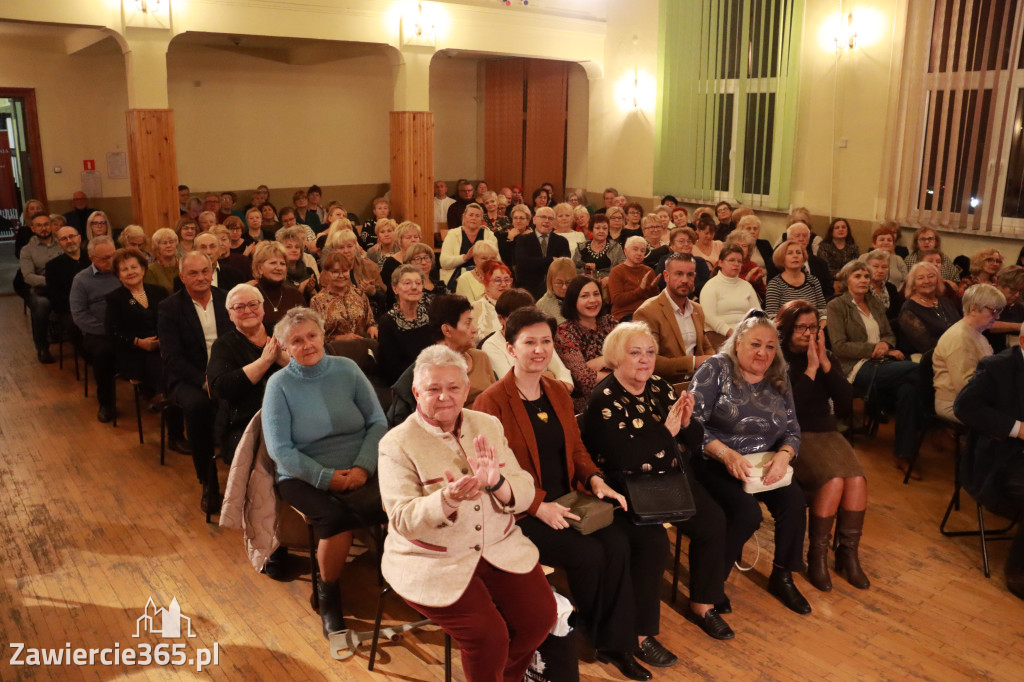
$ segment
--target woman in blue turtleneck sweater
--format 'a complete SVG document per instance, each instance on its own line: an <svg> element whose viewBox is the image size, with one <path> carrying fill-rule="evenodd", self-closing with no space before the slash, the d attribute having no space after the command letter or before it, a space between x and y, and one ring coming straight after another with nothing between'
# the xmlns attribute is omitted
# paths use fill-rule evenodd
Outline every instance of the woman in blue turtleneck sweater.
<svg viewBox="0 0 1024 682"><path fill-rule="evenodd" d="M354 362L346 358L324 356L324 323L319 314L305 307L290 309L274 328L274 336L291 357L289 365L270 378L264 394L262 424L268 451L277 468L277 487L282 498L310 519L320 539L317 554L321 580L317 584L324 635L344 629L338 581L352 542L352 529L385 521L376 476L378 444L386 429L386 420L373 388Z"/></svg>

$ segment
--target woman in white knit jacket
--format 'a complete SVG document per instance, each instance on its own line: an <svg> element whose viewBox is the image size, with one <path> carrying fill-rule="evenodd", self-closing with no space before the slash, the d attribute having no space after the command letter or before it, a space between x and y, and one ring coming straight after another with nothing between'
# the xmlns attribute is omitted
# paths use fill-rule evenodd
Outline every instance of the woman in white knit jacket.
<svg viewBox="0 0 1024 682"><path fill-rule="evenodd" d="M705 315L705 331L710 333L708 338L716 347L732 334L738 324L751 308L762 308L757 295L751 284L739 276L745 257L743 249L739 244L724 246L720 254L718 274L709 280L701 291L700 303Z"/></svg>

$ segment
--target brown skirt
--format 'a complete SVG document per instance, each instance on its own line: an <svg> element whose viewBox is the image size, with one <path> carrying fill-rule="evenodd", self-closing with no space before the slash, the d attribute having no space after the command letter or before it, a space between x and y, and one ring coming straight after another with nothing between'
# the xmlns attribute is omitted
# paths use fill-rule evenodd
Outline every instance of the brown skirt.
<svg viewBox="0 0 1024 682"><path fill-rule="evenodd" d="M833 478L841 478L864 477L864 472L850 443L838 432L803 432L799 455L793 462L795 479L806 492L812 493Z"/></svg>

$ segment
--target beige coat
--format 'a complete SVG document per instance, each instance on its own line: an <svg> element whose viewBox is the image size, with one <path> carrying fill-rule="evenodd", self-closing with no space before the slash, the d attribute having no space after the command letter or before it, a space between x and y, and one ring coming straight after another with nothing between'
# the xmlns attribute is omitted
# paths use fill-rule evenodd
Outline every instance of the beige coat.
<svg viewBox="0 0 1024 682"><path fill-rule="evenodd" d="M449 606L462 596L481 558L502 571L526 574L538 564L539 551L521 532L515 522L515 513L524 512L533 501L534 485L532 477L520 468L506 441L501 423L491 415L463 409L458 438L428 423L418 411L384 436L379 445L378 476L382 499L390 524L382 561L382 571L385 578L400 595L416 603L437 607ZM479 499L464 501L452 517L445 517L440 492L446 486L445 469L458 477L469 472L467 453L473 453L473 439L480 434L485 435L491 444L497 447L502 474L511 485L513 496L508 505L502 505L492 494L484 493Z"/></svg>
<svg viewBox="0 0 1024 682"><path fill-rule="evenodd" d="M236 450L230 470L219 520L220 527L242 529L247 554L254 568L258 571L262 570L269 556L280 544L277 534L277 501L274 488L274 465L268 454L262 433L261 415L258 411L246 428Z"/></svg>

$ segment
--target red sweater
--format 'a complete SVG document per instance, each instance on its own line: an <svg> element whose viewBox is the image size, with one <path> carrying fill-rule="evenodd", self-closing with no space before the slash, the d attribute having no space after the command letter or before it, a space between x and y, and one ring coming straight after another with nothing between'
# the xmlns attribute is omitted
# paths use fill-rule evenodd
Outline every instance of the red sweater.
<svg viewBox="0 0 1024 682"><path fill-rule="evenodd" d="M645 265L631 266L625 263L613 267L610 272L608 280L608 290L612 305L611 316L620 322L624 316L632 314L647 299L658 294L659 290L654 277L652 268ZM640 284L647 273L651 273L647 287L641 288Z"/></svg>

